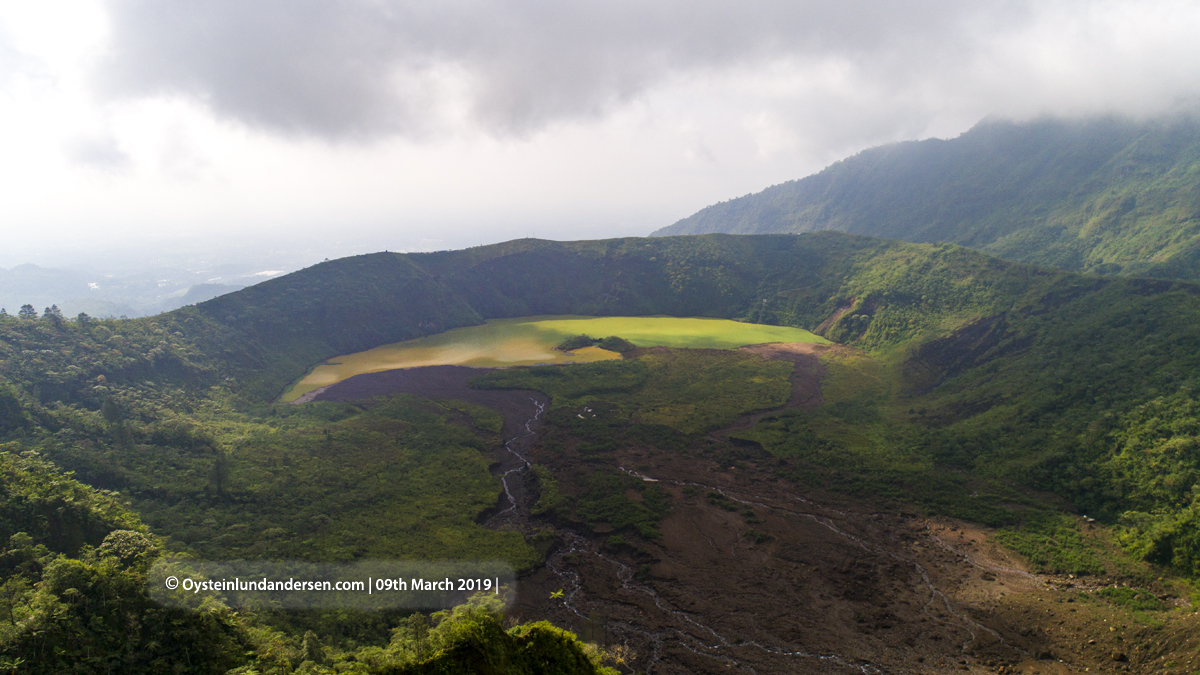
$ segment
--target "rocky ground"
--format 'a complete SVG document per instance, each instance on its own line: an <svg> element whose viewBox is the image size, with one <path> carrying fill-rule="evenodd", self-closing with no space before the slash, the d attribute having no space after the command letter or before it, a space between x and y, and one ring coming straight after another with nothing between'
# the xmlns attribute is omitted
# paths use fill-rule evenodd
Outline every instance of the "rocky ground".
<svg viewBox="0 0 1200 675"><path fill-rule="evenodd" d="M661 540L612 546L607 535L577 524L530 520L522 480L525 458L555 470L570 457L540 452L535 439L547 397L535 392L470 390L465 382L479 371L453 365L361 375L322 391L317 400L354 400L395 392L467 400L492 407L504 414L506 447L497 449L496 473L505 475L517 508L498 507L489 525L552 533L545 567L520 581L513 616L522 621L545 618L625 653L624 670L655 673L927 673L931 672L1076 673L1092 672L1195 673L1200 667L1198 619L1188 601L1166 586L1154 589L1175 609L1140 613L1100 600L1093 591L1121 580L1047 577L1029 573L1020 559L991 542L989 531L967 523L877 510L827 497L819 501L776 478L767 460L722 467L715 459L623 449L616 456L624 470L644 480L655 481L671 494L675 507L661 524ZM796 363L791 406L812 406L820 402L821 368L812 346L756 346L766 356Z"/></svg>

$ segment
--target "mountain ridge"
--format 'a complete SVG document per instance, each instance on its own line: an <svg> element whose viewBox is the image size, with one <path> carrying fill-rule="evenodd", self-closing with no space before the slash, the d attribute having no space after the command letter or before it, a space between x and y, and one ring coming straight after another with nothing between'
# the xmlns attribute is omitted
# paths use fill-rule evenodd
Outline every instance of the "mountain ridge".
<svg viewBox="0 0 1200 675"><path fill-rule="evenodd" d="M813 175L766 188L760 192L712 205L655 232L651 236L721 232L747 234L812 232L828 229L921 243L944 241L974 248L1005 259L1083 272L1196 279L1200 272L1200 121L1181 116L1140 122L1114 118L1079 120L1042 119L1023 123L987 119L956 138L901 142L872 148L835 163Z"/></svg>

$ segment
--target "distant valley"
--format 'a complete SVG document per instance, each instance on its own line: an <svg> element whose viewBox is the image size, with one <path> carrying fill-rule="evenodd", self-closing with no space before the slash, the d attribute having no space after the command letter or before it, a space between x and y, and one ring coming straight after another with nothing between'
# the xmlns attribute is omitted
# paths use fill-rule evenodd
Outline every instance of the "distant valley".
<svg viewBox="0 0 1200 675"><path fill-rule="evenodd" d="M83 313L100 318L135 317L167 311L238 290L262 278L234 278L235 283L212 283L204 280L207 274L171 273L152 269L120 276L91 271L45 268L27 264L0 271L0 306L13 315L27 304L41 314L51 305L71 317Z"/></svg>

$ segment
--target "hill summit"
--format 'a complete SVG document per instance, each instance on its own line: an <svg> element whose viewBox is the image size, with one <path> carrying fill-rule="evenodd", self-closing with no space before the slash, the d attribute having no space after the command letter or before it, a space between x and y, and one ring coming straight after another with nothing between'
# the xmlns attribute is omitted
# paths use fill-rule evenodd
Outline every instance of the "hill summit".
<svg viewBox="0 0 1200 675"><path fill-rule="evenodd" d="M712 233L757 234L833 230L915 242L951 242L1011 260L1082 272L1191 279L1200 278L1200 121L1183 116L1139 122L1114 118L1079 120L1043 119L1022 123L986 119L957 138L903 142L873 148L831 165L819 173L712 206L655 232L655 236Z"/></svg>

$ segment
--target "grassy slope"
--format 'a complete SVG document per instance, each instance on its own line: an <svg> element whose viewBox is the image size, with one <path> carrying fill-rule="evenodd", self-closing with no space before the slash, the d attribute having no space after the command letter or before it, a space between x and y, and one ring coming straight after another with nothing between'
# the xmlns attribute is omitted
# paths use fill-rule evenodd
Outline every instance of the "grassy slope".
<svg viewBox="0 0 1200 675"><path fill-rule="evenodd" d="M1195 197L1200 174L1200 123L1185 118L1141 123L1102 119L1083 122L1039 121L1022 124L983 122L956 139L900 143L872 149L834 164L815 175L711 206L654 234L809 232L828 229L917 242L947 241L981 250L1006 259L1079 271L1196 279L1200 274L1200 204Z"/></svg>

